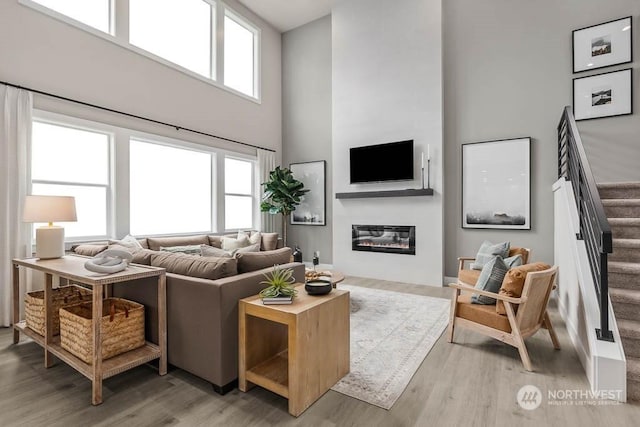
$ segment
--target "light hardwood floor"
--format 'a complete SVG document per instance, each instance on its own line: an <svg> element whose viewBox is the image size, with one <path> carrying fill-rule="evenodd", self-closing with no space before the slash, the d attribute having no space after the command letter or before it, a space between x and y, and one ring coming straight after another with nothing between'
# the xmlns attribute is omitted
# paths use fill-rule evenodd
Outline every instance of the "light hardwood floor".
<svg viewBox="0 0 640 427"><path fill-rule="evenodd" d="M552 307L551 314L563 350L555 351L545 330L526 340L535 372L529 373L524 370L516 349L492 339L462 330L456 331L455 344L447 344L445 334L440 338L392 409L387 411L330 390L298 418L288 415L286 399L258 387L245 394L235 390L224 396L217 395L208 383L176 368L161 378L151 366L142 366L104 381L104 403L96 407L91 406L91 382L58 360L51 369L44 369L42 348L23 338L18 346L13 345L11 329L0 329L0 426L155 426L164 424L190 426L467 426L637 426L640 422L640 405L576 406L551 406L546 401L547 391L555 389L588 390L588 382L557 311ZM343 283L431 296L449 298L450 289L436 288L349 277ZM533 411L521 410L516 401L516 392L525 384L537 385L545 396L542 405Z"/></svg>

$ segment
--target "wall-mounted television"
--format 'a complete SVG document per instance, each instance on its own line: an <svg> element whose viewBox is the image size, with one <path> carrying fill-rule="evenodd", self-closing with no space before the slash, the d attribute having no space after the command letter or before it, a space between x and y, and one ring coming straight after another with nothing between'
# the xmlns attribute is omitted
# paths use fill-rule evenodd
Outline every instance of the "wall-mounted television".
<svg viewBox="0 0 640 427"><path fill-rule="evenodd" d="M350 180L351 184L358 183L408 180L414 179L414 172L413 167L414 157L413 140L402 141L368 146L356 147L350 149Z"/></svg>

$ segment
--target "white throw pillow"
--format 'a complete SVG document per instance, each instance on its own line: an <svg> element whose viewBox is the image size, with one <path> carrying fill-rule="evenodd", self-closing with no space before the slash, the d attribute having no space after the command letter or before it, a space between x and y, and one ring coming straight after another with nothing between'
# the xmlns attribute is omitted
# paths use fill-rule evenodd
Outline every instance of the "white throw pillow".
<svg viewBox="0 0 640 427"><path fill-rule="evenodd" d="M122 249L134 253L144 248L142 246L136 238L130 235L126 235L123 239L119 240L111 240L109 246L110 249Z"/></svg>
<svg viewBox="0 0 640 427"><path fill-rule="evenodd" d="M243 232L239 232L237 240L231 237L222 236L222 249L226 251L231 251L251 245L248 235Z"/></svg>

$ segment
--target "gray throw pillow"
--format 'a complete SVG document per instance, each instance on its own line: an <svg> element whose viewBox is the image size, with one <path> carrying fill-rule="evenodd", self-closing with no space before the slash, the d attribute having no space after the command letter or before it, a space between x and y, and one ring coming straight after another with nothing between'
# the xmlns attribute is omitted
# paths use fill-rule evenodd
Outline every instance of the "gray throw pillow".
<svg viewBox="0 0 640 427"><path fill-rule="evenodd" d="M509 269L520 266L523 264L522 260L522 256L520 254L510 257L502 259Z"/></svg>
<svg viewBox="0 0 640 427"><path fill-rule="evenodd" d="M165 252L178 253L182 253L190 255L200 255L201 250L200 249L200 245L183 245L181 246L173 246L167 247L161 246L159 250Z"/></svg>
<svg viewBox="0 0 640 427"><path fill-rule="evenodd" d="M482 270L485 264L491 260L494 256L498 255L502 257L503 259L507 257L509 252L510 246L510 242L505 242L494 244L488 241L484 241L481 246L476 256L475 262L471 263L471 269L478 270Z"/></svg>
<svg viewBox="0 0 640 427"><path fill-rule="evenodd" d="M223 250L223 249L207 245L200 245L201 256L206 257L215 257L230 258L234 256L231 252Z"/></svg>
<svg viewBox="0 0 640 427"><path fill-rule="evenodd" d="M498 293L506 274L509 269L500 255L497 255L485 264L478 278L475 288L478 289L494 293ZM471 303L489 305L496 304L496 299L478 294L472 294Z"/></svg>

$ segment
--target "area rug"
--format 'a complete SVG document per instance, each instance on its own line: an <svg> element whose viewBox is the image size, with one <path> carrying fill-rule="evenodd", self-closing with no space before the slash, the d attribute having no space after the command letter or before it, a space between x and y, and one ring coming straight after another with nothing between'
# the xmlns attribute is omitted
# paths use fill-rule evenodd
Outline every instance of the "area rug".
<svg viewBox="0 0 640 427"><path fill-rule="evenodd" d="M448 324L450 301L444 299L340 284L338 288L349 290L351 303L350 335L350 373L331 388L333 390L383 408L389 410L406 388L416 371Z"/></svg>

